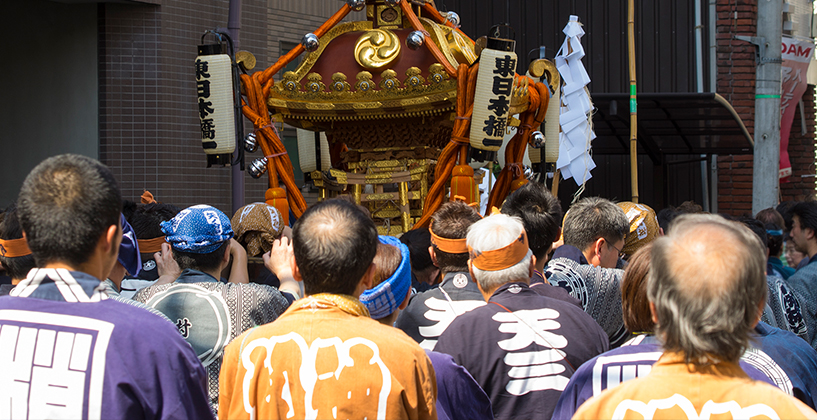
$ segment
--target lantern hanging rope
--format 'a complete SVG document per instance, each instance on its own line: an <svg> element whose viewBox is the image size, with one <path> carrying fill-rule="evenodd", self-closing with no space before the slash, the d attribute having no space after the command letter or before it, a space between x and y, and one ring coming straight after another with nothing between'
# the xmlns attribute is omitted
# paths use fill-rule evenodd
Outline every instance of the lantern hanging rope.
<svg viewBox="0 0 817 420"><path fill-rule="evenodd" d="M428 192L423 209L423 213L420 219L415 223L414 228L426 227L430 224L431 216L442 204L445 194L445 186L458 160L458 152L462 157L467 151L467 146L469 142L467 135L470 127L473 110L473 101L479 64L477 63L470 68L465 64L460 64L457 70L457 104L456 108L457 116L454 123L451 140L440 153L435 170L435 180Z"/></svg>
<svg viewBox="0 0 817 420"><path fill-rule="evenodd" d="M265 156L272 156L267 163L268 168L269 188L265 196L269 205L275 205L288 225L289 203L293 204L291 209L296 218L301 216L306 208L306 202L294 180L294 169L278 133L273 126L267 109L265 100L274 82L273 76L304 51L303 45L298 45L286 54L278 59L276 63L262 71L256 72L251 75L241 75L245 97L242 101L242 112L253 123L259 144ZM314 32L316 36L320 37L331 29L347 15L352 9L345 3L335 14ZM286 194L280 186L281 181L286 187Z"/></svg>

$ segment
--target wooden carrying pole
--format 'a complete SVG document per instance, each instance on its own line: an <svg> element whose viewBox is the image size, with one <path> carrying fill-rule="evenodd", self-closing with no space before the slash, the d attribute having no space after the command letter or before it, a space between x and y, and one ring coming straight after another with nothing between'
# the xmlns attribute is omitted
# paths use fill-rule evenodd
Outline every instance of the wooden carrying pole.
<svg viewBox="0 0 817 420"><path fill-rule="evenodd" d="M637 110L636 87L635 45L634 24L634 0L628 0L628 39L629 61L630 89L630 153L631 175L632 203L639 203L638 182L637 151Z"/></svg>

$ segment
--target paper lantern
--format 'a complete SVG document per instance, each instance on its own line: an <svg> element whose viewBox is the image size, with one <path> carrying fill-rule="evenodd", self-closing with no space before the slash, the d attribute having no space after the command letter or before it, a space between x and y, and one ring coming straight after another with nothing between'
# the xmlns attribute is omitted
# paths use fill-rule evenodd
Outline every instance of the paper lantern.
<svg viewBox="0 0 817 420"><path fill-rule="evenodd" d="M327 171L331 168L331 161L330 150L327 138L324 132L317 133L309 130L297 129L298 155L301 170L305 173L309 173L316 170ZM315 150L319 148L320 154ZM320 161L320 170L318 163ZM318 139L315 138L319 135Z"/></svg>
<svg viewBox="0 0 817 420"><path fill-rule="evenodd" d="M207 157L208 165L228 165L231 160L230 154L235 151L236 137L234 114L234 97L231 61L230 56L221 53L221 46L217 44L199 46L195 66L198 103L202 141L202 146Z"/></svg>
<svg viewBox="0 0 817 420"><path fill-rule="evenodd" d="M276 208L280 212L284 226L289 226L289 206L285 190L281 188L269 188L265 193L265 203Z"/></svg>
<svg viewBox="0 0 817 420"><path fill-rule="evenodd" d="M470 142L472 148L494 152L500 149L505 134L517 61L517 57L514 51L516 41L504 39L488 37L486 45L480 55L480 66L476 84L473 113L471 121Z"/></svg>
<svg viewBox="0 0 817 420"><path fill-rule="evenodd" d="M458 165L454 167L450 184L450 196L453 201L455 196L461 196L465 198L465 202L469 204L477 201L477 189L474 178L474 170L468 165Z"/></svg>
<svg viewBox="0 0 817 420"><path fill-rule="evenodd" d="M556 89L549 101L547 111L545 118L545 130L544 132L546 140L545 147L545 162L549 163L553 163L557 162L559 153L559 141L560 125L559 121L561 97L560 96L561 87L557 85Z"/></svg>

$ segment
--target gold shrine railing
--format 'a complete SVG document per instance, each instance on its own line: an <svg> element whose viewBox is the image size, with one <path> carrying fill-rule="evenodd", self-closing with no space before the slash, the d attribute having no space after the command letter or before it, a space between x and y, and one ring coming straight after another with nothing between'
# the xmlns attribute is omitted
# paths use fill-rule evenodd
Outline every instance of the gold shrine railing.
<svg viewBox="0 0 817 420"><path fill-rule="evenodd" d="M366 207L378 226L378 233L384 235L399 235L411 229L415 220L422 215L422 208L428 192L430 169L436 161L429 159L398 159L394 160L366 161L349 163L350 172L334 169L327 171L313 171L311 175L315 186L319 188L321 200L342 195L351 195L356 203ZM351 193L347 192L348 186L352 186Z"/></svg>

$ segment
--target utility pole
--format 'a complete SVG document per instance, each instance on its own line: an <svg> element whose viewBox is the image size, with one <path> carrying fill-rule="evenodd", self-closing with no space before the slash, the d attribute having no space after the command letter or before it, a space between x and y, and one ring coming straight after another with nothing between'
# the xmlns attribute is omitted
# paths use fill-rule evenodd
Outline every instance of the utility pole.
<svg viewBox="0 0 817 420"><path fill-rule="evenodd" d="M757 37L750 41L757 45L756 93L755 105L753 191L752 212L754 214L763 209L776 206L779 194L780 122L781 84L782 0L759 0L757 12Z"/></svg>
<svg viewBox="0 0 817 420"><path fill-rule="evenodd" d="M241 169L241 165L231 165L231 197L232 213L235 213L238 209L244 205L245 197L244 173ZM228 23L228 27L227 31L233 42L235 50L238 51L239 47L240 22L241 18L241 0L230 0L229 4ZM238 124L243 124L243 116L238 112L234 117L238 120ZM237 147L243 147L243 139L237 139ZM240 150L236 150L237 155Z"/></svg>

